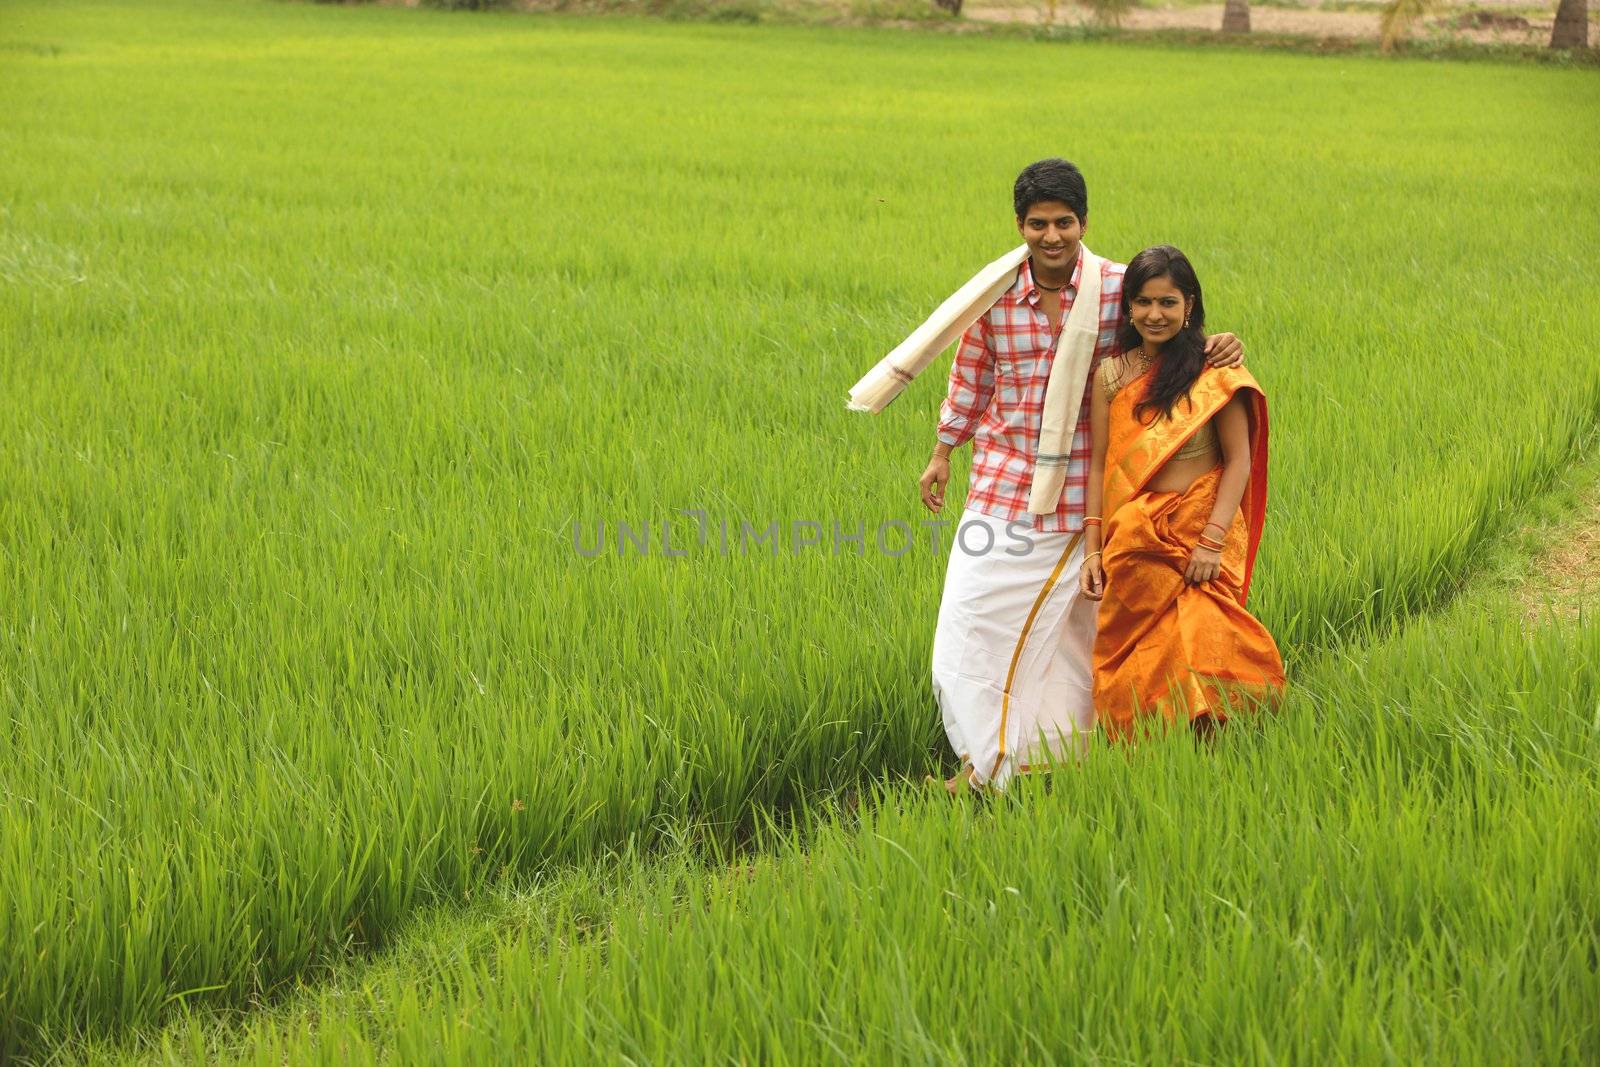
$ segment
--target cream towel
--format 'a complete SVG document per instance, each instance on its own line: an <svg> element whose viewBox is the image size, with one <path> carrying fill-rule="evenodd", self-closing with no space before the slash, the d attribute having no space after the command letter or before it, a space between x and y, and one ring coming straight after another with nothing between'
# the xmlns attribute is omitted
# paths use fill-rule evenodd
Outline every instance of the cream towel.
<svg viewBox="0 0 1600 1067"><path fill-rule="evenodd" d="M1046 388L1040 436L1028 503L1028 513L1049 515L1056 511L1064 486L1074 436L1100 330L1100 299L1103 260L1080 245L1079 285L1072 308L1063 324Z"/></svg>
<svg viewBox="0 0 1600 1067"><path fill-rule="evenodd" d="M1028 255L1028 246L1024 244L986 266L939 306L937 310L906 339L885 357L850 390L848 404L851 410L879 413L943 350L963 335L968 327L991 308L998 299L1016 280L1016 272Z"/></svg>
<svg viewBox="0 0 1600 1067"><path fill-rule="evenodd" d="M1079 289L1057 342L1056 355L1047 385L1041 432L1029 502L1030 514L1053 514L1060 500L1077 421L1099 331L1102 259L1080 245L1081 268ZM983 268L943 303L910 336L876 364L850 391L847 406L852 410L878 414L948 346L959 338L1016 281L1016 272L1029 254L1025 243Z"/></svg>

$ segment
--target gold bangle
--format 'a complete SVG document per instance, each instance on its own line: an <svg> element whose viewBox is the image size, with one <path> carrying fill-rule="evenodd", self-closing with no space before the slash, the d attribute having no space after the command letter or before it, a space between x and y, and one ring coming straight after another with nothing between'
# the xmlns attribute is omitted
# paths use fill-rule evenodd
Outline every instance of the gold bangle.
<svg viewBox="0 0 1600 1067"><path fill-rule="evenodd" d="M1094 557L1103 555L1102 550L1098 550L1086 554L1083 562L1087 563L1087 560Z"/></svg>

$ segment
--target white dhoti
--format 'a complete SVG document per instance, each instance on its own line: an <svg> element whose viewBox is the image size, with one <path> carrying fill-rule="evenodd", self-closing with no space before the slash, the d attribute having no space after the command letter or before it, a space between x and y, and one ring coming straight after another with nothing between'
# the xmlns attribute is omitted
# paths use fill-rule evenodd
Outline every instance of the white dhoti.
<svg viewBox="0 0 1600 1067"><path fill-rule="evenodd" d="M988 527L992 538L974 529L952 546L931 658L933 685L951 746L972 769L975 782L1003 788L1015 772L1077 756L1086 750L1095 724L1091 659L1098 605L1080 595L1079 577L1084 554L1081 534L1021 531L1033 546L1026 555L1018 555L1023 546L1004 521L967 510L957 531L973 523Z"/></svg>

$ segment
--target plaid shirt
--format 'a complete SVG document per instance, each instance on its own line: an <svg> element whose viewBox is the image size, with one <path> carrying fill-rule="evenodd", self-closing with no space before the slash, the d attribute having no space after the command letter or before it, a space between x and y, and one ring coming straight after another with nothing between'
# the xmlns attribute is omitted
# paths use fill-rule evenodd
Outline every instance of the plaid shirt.
<svg viewBox="0 0 1600 1067"><path fill-rule="evenodd" d="M1046 387L1055 355L1055 340L1033 278L1030 261L1024 261L1015 283L964 335L957 350L938 428L938 440L956 448L971 438L975 444L965 505L981 514L1010 521L1027 521L1038 532L1076 532L1082 529L1090 451L1090 387L1101 360L1117 351L1116 335L1121 324L1120 297L1124 265L1104 261L1099 314L1100 330L1073 440L1064 491L1054 515L1029 515L1027 507L1040 432ZM1081 255L1061 299L1063 323L1078 293L1082 262Z"/></svg>

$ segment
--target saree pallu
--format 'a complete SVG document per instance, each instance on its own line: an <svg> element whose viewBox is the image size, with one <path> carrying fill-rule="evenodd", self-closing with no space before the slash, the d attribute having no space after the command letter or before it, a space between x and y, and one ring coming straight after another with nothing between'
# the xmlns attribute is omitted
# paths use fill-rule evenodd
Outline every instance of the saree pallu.
<svg viewBox="0 0 1600 1067"><path fill-rule="evenodd" d="M1123 387L1111 402L1105 475L1104 567L1108 586L1100 607L1094 652L1096 709L1111 738L1133 736L1142 717L1159 716L1170 722L1208 716L1220 722L1245 699L1271 702L1281 693L1284 682L1281 658L1269 632L1244 608L1263 525L1266 496L1267 430L1265 397L1251 375L1241 368L1204 371L1191 391L1189 405L1179 402L1171 416L1143 426L1132 412L1143 396L1149 375ZM1144 487L1181 446L1242 390L1249 406L1251 472L1241 506L1226 534L1218 578L1193 586L1183 576L1193 549L1210 517L1223 471L1219 464L1181 492L1149 492Z"/></svg>

